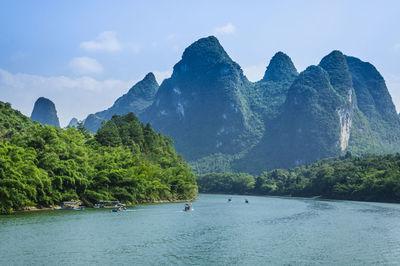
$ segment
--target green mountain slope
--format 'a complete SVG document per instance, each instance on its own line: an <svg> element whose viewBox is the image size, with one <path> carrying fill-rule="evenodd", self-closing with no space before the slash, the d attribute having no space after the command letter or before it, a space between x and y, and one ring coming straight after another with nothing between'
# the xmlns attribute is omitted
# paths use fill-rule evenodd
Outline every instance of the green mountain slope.
<svg viewBox="0 0 400 266"><path fill-rule="evenodd" d="M244 156L231 162L232 168L237 171L243 171L253 173L259 173L267 169L278 168L285 168L310 163L316 160L341 154L346 151L351 151L357 154L368 152L376 152L381 153L396 152L400 150L400 134L399 119L383 79L373 66L358 59L345 56L339 51L334 51L321 60L319 67L310 67L299 75L289 89L286 99L278 116L272 121L266 120L265 135L257 145Z"/></svg>
<svg viewBox="0 0 400 266"><path fill-rule="evenodd" d="M360 111L367 122L372 136L369 141L365 141L362 145L350 145L349 150L357 153L364 152L377 152L381 153L396 152L400 151L400 120L397 114L391 97L383 78L373 65L369 63L353 57L346 56L346 59L352 79L357 100L357 106ZM363 131L360 135L366 131L364 127L360 129Z"/></svg>
<svg viewBox="0 0 400 266"><path fill-rule="evenodd" d="M175 65L172 76L161 84L153 104L140 116L143 121L150 121L155 128L169 135L174 139L177 150L188 160L196 160L213 153L234 154L240 152L256 142L260 137L262 130L262 123L253 112L247 99L249 94L254 90L253 84L247 80L238 64L231 60L215 37L211 36L199 40L188 47L184 52L181 60Z"/></svg>
<svg viewBox="0 0 400 266"><path fill-rule="evenodd" d="M18 134L24 134L27 128L35 124L35 123L27 117L16 110L12 109L10 103L4 103L0 101L0 141L5 139L10 140L13 135Z"/></svg>

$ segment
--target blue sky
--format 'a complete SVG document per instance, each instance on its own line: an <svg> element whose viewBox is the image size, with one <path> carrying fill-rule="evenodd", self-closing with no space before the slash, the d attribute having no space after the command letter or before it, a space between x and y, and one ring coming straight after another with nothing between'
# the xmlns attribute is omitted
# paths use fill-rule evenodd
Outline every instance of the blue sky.
<svg viewBox="0 0 400 266"><path fill-rule="evenodd" d="M35 100L42 95L54 101L63 127L73 116L83 120L88 114L105 109L148 72L153 71L159 82L170 75L173 65L178 62L185 47L203 36L215 35L232 58L241 65L249 79L255 81L261 78L270 58L278 51L283 51L291 57L298 70L302 71L309 65L319 63L320 59L331 51L337 49L348 55L356 56L375 65L385 79L396 106L400 108L400 1L283 1L174 1L2 1L0 11L0 100L11 102L13 107L29 116Z"/></svg>

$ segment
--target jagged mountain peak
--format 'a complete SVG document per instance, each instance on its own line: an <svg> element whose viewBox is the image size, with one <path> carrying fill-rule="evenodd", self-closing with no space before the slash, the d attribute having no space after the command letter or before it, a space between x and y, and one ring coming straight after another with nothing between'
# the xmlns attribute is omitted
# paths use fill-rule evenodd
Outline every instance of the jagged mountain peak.
<svg viewBox="0 0 400 266"><path fill-rule="evenodd" d="M198 158L211 152L234 153L246 145L244 141L237 141L244 135L256 138L255 133L250 131L250 125L261 124L250 111L250 105L247 100L248 92L252 89L252 85L243 74L240 66L231 59L218 41L214 36L200 39L189 46L184 52L181 59L175 66L171 77L163 82L160 87L153 103L139 118L143 120L151 122L155 129L162 131L174 138L177 150L181 152L189 159ZM185 136L179 138L183 131ZM191 149L187 149L190 145Z"/></svg>
<svg viewBox="0 0 400 266"><path fill-rule="evenodd" d="M346 58L344 54L341 51L335 50L323 58L320 62L319 66L320 66L327 71L330 77L330 81L332 85L339 94L347 99L351 94L353 85Z"/></svg>
<svg viewBox="0 0 400 266"><path fill-rule="evenodd" d="M182 59L185 60L185 59L192 60L197 58L212 57L215 59L222 58L229 58L228 54L225 51L218 40L215 36L210 36L208 37L202 38L193 43L185 49L184 53L183 51Z"/></svg>
<svg viewBox="0 0 400 266"><path fill-rule="evenodd" d="M212 71L216 74L226 75L238 71L242 73L239 65L232 61L232 60L221 45L216 37L212 36L202 38L195 42L185 49L181 60L174 66L173 77L181 77L179 76L189 77L188 73L194 73L195 76L201 73L209 75Z"/></svg>
<svg viewBox="0 0 400 266"><path fill-rule="evenodd" d="M55 105L52 101L44 97L39 97L36 101L30 118L33 120L45 125L53 125L59 127L60 127L59 121Z"/></svg>
<svg viewBox="0 0 400 266"><path fill-rule="evenodd" d="M322 67L314 65L312 65L305 68L307 69L302 72L301 72L294 82L293 81L292 87L297 84L300 83L305 86L308 86L318 88L322 88L329 84L329 74Z"/></svg>
<svg viewBox="0 0 400 266"><path fill-rule="evenodd" d="M284 53L280 51L274 55L270 61L269 65L268 65L263 78L262 81L271 81L275 82L286 81L293 81L293 80L298 74L298 73L290 57Z"/></svg>
<svg viewBox="0 0 400 266"><path fill-rule="evenodd" d="M128 92L128 94L134 96L134 97L143 98L147 100L149 100L153 99L153 98L156 93L159 86L153 73L149 72L143 79L135 84Z"/></svg>
<svg viewBox="0 0 400 266"><path fill-rule="evenodd" d="M156 80L155 75L151 72L150 72L147 74L146 75L143 80L147 80L151 82L156 82Z"/></svg>
<svg viewBox="0 0 400 266"><path fill-rule="evenodd" d="M55 106L53 102L49 99L44 97L40 97L36 100L35 104L37 104L49 106Z"/></svg>
<svg viewBox="0 0 400 266"><path fill-rule="evenodd" d="M78 119L74 117L75 118L72 118L68 125L70 127L77 127L79 122Z"/></svg>
<svg viewBox="0 0 400 266"><path fill-rule="evenodd" d="M117 99L111 107L106 110L89 115L84 121L84 125L88 130L92 132L96 132L101 125L102 121L110 119L115 114L121 115L133 112L138 115L151 105L158 90L159 86L155 78L154 74L150 72L140 81L135 84L127 93Z"/></svg>
<svg viewBox="0 0 400 266"><path fill-rule="evenodd" d="M324 57L322 59L319 64L319 65L329 72L330 69L334 69L341 68L348 69L347 64L345 56L342 52L338 50L335 50L333 51Z"/></svg>

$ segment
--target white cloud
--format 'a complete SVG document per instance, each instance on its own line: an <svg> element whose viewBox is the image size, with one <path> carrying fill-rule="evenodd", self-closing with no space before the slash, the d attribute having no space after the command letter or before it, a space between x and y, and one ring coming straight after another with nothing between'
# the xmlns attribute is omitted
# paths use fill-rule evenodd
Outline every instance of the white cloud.
<svg viewBox="0 0 400 266"><path fill-rule="evenodd" d="M223 26L214 28L213 32L214 32L215 35L230 35L235 33L236 31L236 29L234 25L230 23L227 24Z"/></svg>
<svg viewBox="0 0 400 266"><path fill-rule="evenodd" d="M394 45L394 50L396 51L400 51L400 43L398 43Z"/></svg>
<svg viewBox="0 0 400 266"><path fill-rule="evenodd" d="M137 44L134 44L130 45L130 47L133 53L138 54L141 50L142 49L141 46L140 46Z"/></svg>
<svg viewBox="0 0 400 266"><path fill-rule="evenodd" d="M154 76L155 75L157 81L161 86L162 81L167 78L171 77L172 73L172 71L168 70L166 71L153 71Z"/></svg>
<svg viewBox="0 0 400 266"><path fill-rule="evenodd" d="M85 77L73 78L62 76L48 77L26 74L13 74L0 68L0 101L10 102L14 108L19 110L26 115L30 117L35 100L42 96L50 99L55 103L59 118L62 126L66 126L72 117L80 119L84 119L88 114L103 110L111 106L116 99L128 91L136 81L106 80L97 80L90 77Z"/></svg>
<svg viewBox="0 0 400 266"><path fill-rule="evenodd" d="M254 82L257 81L261 80L263 78L266 68L265 64L258 64L260 65L256 65L243 67L243 71L246 76L249 80Z"/></svg>
<svg viewBox="0 0 400 266"><path fill-rule="evenodd" d="M177 35L172 33L167 36L167 40L171 41L175 39L176 39Z"/></svg>
<svg viewBox="0 0 400 266"><path fill-rule="evenodd" d="M88 57L75 57L70 61L69 65L72 70L77 74L85 75L88 74L97 74L103 72L103 68L101 64L96 60L92 58Z"/></svg>
<svg viewBox="0 0 400 266"><path fill-rule="evenodd" d="M95 41L86 41L81 43L80 46L83 49L89 51L113 52L121 50L121 45L117 39L116 34L115 32L109 31L105 31L101 33L100 33L96 39Z"/></svg>

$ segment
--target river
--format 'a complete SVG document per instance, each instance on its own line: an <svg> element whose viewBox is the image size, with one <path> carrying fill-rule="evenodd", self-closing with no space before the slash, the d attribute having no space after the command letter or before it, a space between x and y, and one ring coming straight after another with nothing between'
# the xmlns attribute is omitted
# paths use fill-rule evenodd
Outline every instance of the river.
<svg viewBox="0 0 400 266"><path fill-rule="evenodd" d="M184 212L182 203L140 205L129 208L127 212L113 213L108 209L88 209L84 211L50 211L23 213L0 217L0 265L378 265L398 265L400 261L400 204L392 204L343 201L325 201L312 199L200 194L197 201L193 203L194 211ZM227 202L228 197L232 197L232 202ZM245 198L249 200L248 204L243 203Z"/></svg>

